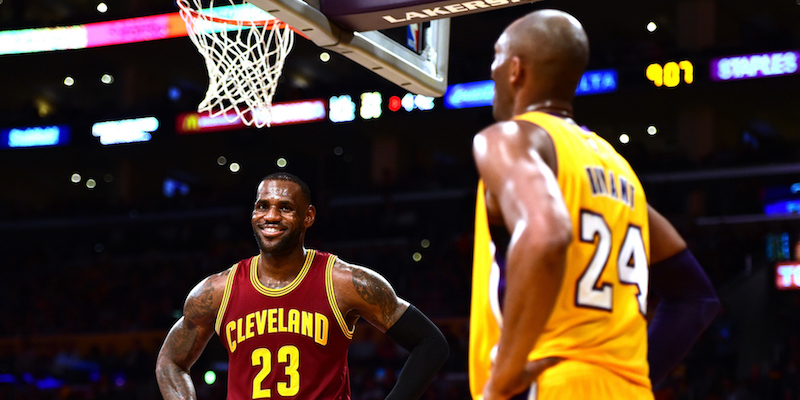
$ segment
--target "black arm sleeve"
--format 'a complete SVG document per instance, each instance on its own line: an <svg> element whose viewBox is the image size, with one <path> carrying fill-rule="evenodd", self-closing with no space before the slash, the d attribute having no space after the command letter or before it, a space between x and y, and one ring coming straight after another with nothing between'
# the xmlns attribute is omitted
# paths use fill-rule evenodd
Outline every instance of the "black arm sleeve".
<svg viewBox="0 0 800 400"><path fill-rule="evenodd" d="M669 373L688 353L694 343L713 320L720 307L720 302L707 276L690 251L686 249L669 258L650 266L650 289L661 299L648 329L648 359L650 366L650 377L654 387L664 379Z"/></svg>
<svg viewBox="0 0 800 400"><path fill-rule="evenodd" d="M387 400L412 399L420 399L438 371L449 356L449 346L444 336L436 325L414 306L409 304L408 309L385 334L411 353L401 371L394 387L386 398Z"/></svg>

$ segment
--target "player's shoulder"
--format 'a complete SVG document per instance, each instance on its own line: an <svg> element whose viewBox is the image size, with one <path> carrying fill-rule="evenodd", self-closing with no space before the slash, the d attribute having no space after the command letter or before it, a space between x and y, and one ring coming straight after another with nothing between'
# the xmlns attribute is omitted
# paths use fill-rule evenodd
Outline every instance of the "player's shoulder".
<svg viewBox="0 0 800 400"><path fill-rule="evenodd" d="M226 269L213 274L206 277L205 280L211 285L216 288L220 289L224 289L229 276L233 271L236 266L235 265Z"/></svg>
<svg viewBox="0 0 800 400"><path fill-rule="evenodd" d="M335 283L354 283L366 277L374 279L383 279L383 277L375 271L367 267L353 263L345 261L337 257L333 263L332 268L332 277Z"/></svg>
<svg viewBox="0 0 800 400"><path fill-rule="evenodd" d="M493 124L476 134L473 140L473 155L479 169L508 165L500 160L510 161L514 163L519 160L529 160L533 152L538 153L552 169L556 166L552 139L549 133L541 126L532 121L516 120L503 121Z"/></svg>
<svg viewBox="0 0 800 400"><path fill-rule="evenodd" d="M375 326L384 331L393 325L402 314L408 306L408 302L398 297L390 283L379 273L370 268L344 261L338 260L333 264L333 283L336 300L343 314L350 316L357 316L365 319Z"/></svg>
<svg viewBox="0 0 800 400"><path fill-rule="evenodd" d="M332 267L332 281L337 295L345 298L352 297L362 298L365 293L377 292L394 294L392 287L388 280L379 273L372 269L364 266L348 262L337 258Z"/></svg>
<svg viewBox="0 0 800 400"><path fill-rule="evenodd" d="M230 268L208 276L199 281L189 293L186 299L184 307L184 315L188 318L194 319L207 317L216 315L222 302L228 278L233 271L235 266L230 267Z"/></svg>
<svg viewBox="0 0 800 400"><path fill-rule="evenodd" d="M505 148L522 151L532 148L538 149L539 144L551 140L549 134L542 126L531 121L514 119L514 120L503 121L497 122L485 128L476 134L473 139L473 147L475 151L488 150L491 152L491 148Z"/></svg>
<svg viewBox="0 0 800 400"><path fill-rule="evenodd" d="M479 132L476 136L482 136L498 140L521 140L533 135L547 134L545 128L533 121L521 119L511 119L513 120L500 121L493 123Z"/></svg>

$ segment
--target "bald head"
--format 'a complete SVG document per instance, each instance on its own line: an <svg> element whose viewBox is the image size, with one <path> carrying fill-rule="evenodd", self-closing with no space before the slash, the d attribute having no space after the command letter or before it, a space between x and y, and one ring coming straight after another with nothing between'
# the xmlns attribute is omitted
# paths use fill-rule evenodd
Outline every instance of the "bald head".
<svg viewBox="0 0 800 400"><path fill-rule="evenodd" d="M577 68L584 69L588 61L589 52L587 36L578 20L573 16L562 11L546 9L533 12L512 23L506 30L512 51L518 54L529 62L546 63L559 63Z"/></svg>
<svg viewBox="0 0 800 400"><path fill-rule="evenodd" d="M509 25L497 41L493 77L497 83L496 91L506 90L510 93L497 93L506 96L506 101L510 103L528 102L533 103L551 100L566 102L571 104L578 83L587 65L589 56L588 38L579 21L573 16L562 11L547 9L530 13ZM513 81L516 76L515 68L519 68L524 76L520 82ZM513 79L510 85L504 85L496 79ZM525 104L506 104L509 111ZM502 68L511 68L507 71L494 71ZM500 115L507 118L512 115Z"/></svg>

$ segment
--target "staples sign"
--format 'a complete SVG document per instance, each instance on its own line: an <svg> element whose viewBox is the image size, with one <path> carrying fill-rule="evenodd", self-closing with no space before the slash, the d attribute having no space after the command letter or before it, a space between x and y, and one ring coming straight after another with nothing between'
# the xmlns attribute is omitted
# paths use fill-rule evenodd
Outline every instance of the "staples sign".
<svg viewBox="0 0 800 400"><path fill-rule="evenodd" d="M776 264L776 288L780 290L795 290L800 289L800 262L780 262Z"/></svg>

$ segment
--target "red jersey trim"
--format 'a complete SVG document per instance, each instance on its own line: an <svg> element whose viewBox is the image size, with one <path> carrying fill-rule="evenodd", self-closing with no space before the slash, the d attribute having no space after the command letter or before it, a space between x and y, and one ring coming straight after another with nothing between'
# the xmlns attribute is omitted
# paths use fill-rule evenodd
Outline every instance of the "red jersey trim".
<svg viewBox="0 0 800 400"><path fill-rule="evenodd" d="M272 289L265 286L259 281L258 276L257 265L260 255L252 258L250 268L250 281L254 288L260 293L266 296L273 297L278 297L289 293L299 285L307 274L309 270L316 253L316 250L307 250L304 265L298 274L290 284L282 288L276 289Z"/></svg>
<svg viewBox="0 0 800 400"><path fill-rule="evenodd" d="M222 320L228 304L229 300L234 277L239 263L235 263L228 271L228 275L226 279L226 284L224 290L223 298L219 309L217 313L215 325L215 332L219 335Z"/></svg>
<svg viewBox="0 0 800 400"><path fill-rule="evenodd" d="M352 340L355 329L355 326L351 327L348 327L344 317L341 312L337 304L333 284L333 266L337 258L336 256L330 255L326 264L325 282L327 297L332 311L344 336L348 339Z"/></svg>

